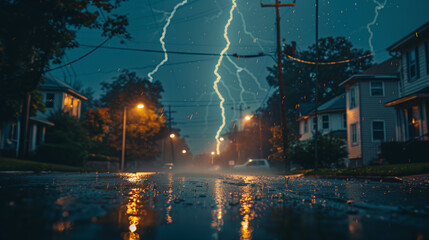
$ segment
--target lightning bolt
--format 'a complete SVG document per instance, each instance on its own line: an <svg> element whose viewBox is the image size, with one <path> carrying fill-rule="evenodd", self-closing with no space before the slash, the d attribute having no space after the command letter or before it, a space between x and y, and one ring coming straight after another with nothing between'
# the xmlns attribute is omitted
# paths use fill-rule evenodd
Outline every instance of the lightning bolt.
<svg viewBox="0 0 429 240"><path fill-rule="evenodd" d="M217 132L215 137L217 144L216 149L216 153L220 155L220 146L221 142L219 139L220 134L226 123L225 113L225 109L223 106L223 104L225 100L221 93L219 92L218 85L221 79L221 77L218 72L220 66L223 59L223 57L227 50L229 49L230 43L228 36L228 29L233 19L233 12L237 5L235 0L232 0L232 4L233 4L230 10L230 16L226 25L225 24L224 33L224 37L227 43L224 49L221 51L220 56L216 65L215 66L214 74L215 74L217 78L214 82L213 88L218 96L220 100L219 107L220 105L222 119L222 123Z"/></svg>
<svg viewBox="0 0 429 240"><path fill-rule="evenodd" d="M371 29L371 26L375 24L377 20L379 14L378 11L384 8L387 2L387 0L386 0L382 3L378 2L377 0L373 0L374 3L377 4L377 5L374 10L375 10L375 15L373 21L367 24L367 28L370 35L369 40L369 44L371 52L374 53L374 49L372 43L373 33Z"/></svg>
<svg viewBox="0 0 429 240"><path fill-rule="evenodd" d="M183 1L177 4L174 8L170 15L167 19L166 23L163 28L163 32L161 37L160 40L161 45L164 52L164 59L156 66L154 70L149 73L147 75L150 82L154 81L152 75L156 73L163 64L168 61L168 57L167 50L165 46L165 42L164 41L167 29L170 24L171 20L174 16L176 12L179 7L185 5L187 2L187 0L183 0Z"/></svg>

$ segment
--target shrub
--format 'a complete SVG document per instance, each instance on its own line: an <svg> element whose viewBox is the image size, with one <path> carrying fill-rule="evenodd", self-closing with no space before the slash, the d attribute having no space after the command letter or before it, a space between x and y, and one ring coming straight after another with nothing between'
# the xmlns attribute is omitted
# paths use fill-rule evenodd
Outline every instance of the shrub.
<svg viewBox="0 0 429 240"><path fill-rule="evenodd" d="M87 160L90 161L103 161L118 162L119 160L119 158L101 154L89 154Z"/></svg>
<svg viewBox="0 0 429 240"><path fill-rule="evenodd" d="M391 164L402 163L429 162L429 155L428 151L429 147L429 141L415 141L410 143L402 142L388 142L382 143L381 148L381 157Z"/></svg>
<svg viewBox="0 0 429 240"><path fill-rule="evenodd" d="M75 144L42 144L38 149L36 153L36 160L44 162L57 163L74 166L82 166L85 160L87 153L83 148Z"/></svg>
<svg viewBox="0 0 429 240"><path fill-rule="evenodd" d="M347 152L346 148L345 141L341 139L328 134L326 135L321 135L320 133L318 141L318 155L319 165L322 167L329 167L333 164L339 164L347 156ZM294 163L298 164L306 168L310 168L314 167L315 160L314 149L314 138L312 138L307 140L298 142L294 145L292 147L288 154L289 159Z"/></svg>

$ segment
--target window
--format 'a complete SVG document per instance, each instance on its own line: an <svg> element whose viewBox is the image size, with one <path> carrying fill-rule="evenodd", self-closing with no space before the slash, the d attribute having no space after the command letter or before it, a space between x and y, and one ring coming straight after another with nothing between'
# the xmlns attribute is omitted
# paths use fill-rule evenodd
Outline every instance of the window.
<svg viewBox="0 0 429 240"><path fill-rule="evenodd" d="M357 127L357 123L354 123L350 125L350 141L352 146L354 146L358 145L358 136Z"/></svg>
<svg viewBox="0 0 429 240"><path fill-rule="evenodd" d="M346 128L347 128L347 115L345 112L343 115L343 127Z"/></svg>
<svg viewBox="0 0 429 240"><path fill-rule="evenodd" d="M372 140L375 141L384 141L385 139L384 122L385 121L379 120L372 122Z"/></svg>
<svg viewBox="0 0 429 240"><path fill-rule="evenodd" d="M349 109L352 109L356 107L357 106L356 97L356 87L355 89L354 87L349 89Z"/></svg>
<svg viewBox="0 0 429 240"><path fill-rule="evenodd" d="M324 115L323 117L322 115L322 123L323 129L329 129L329 117L328 115Z"/></svg>
<svg viewBox="0 0 429 240"><path fill-rule="evenodd" d="M55 95L52 93L47 93L46 95L46 99L45 106L48 108L53 108L54 106Z"/></svg>
<svg viewBox="0 0 429 240"><path fill-rule="evenodd" d="M305 119L304 124L304 133L307 133L308 131L308 125L309 119Z"/></svg>
<svg viewBox="0 0 429 240"><path fill-rule="evenodd" d="M370 84L370 95L373 96L383 96L384 94L383 82L381 81L371 81Z"/></svg>
<svg viewBox="0 0 429 240"><path fill-rule="evenodd" d="M407 59L408 77L408 81L412 81L419 78L419 71L418 52L418 48L416 48L408 52L407 53Z"/></svg>

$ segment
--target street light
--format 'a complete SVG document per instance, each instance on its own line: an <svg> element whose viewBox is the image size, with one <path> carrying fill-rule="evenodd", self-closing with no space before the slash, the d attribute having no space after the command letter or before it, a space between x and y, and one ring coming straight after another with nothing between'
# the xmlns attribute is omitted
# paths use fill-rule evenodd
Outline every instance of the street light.
<svg viewBox="0 0 429 240"><path fill-rule="evenodd" d="M126 122L127 108L128 107L124 106L123 115L123 129L122 144L121 161L121 171L124 171L125 153L126 128ZM143 104L138 104L137 107L139 109L145 108Z"/></svg>
<svg viewBox="0 0 429 240"><path fill-rule="evenodd" d="M262 147L262 128L261 117L258 117L259 123L258 121L259 129L259 148L260 158L263 158ZM255 115L246 115L245 117L245 121L250 121L253 117Z"/></svg>
<svg viewBox="0 0 429 240"><path fill-rule="evenodd" d="M174 143L173 141L176 136L174 133L172 133L169 135L170 139L171 149L171 153L172 159L171 159L173 164L175 163L175 159L174 148Z"/></svg>
<svg viewBox="0 0 429 240"><path fill-rule="evenodd" d="M225 138L221 137L218 139L222 142L225 140L223 139Z"/></svg>
<svg viewBox="0 0 429 240"><path fill-rule="evenodd" d="M213 150L211 153L212 158L211 159L211 164L213 167L214 157L215 153Z"/></svg>
<svg viewBox="0 0 429 240"><path fill-rule="evenodd" d="M187 152L184 148L182 151L183 154L186 154Z"/></svg>

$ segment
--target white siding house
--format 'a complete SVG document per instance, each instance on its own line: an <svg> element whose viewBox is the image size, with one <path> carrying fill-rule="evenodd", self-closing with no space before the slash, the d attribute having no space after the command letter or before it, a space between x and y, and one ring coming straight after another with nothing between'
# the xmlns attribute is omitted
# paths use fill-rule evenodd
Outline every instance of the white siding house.
<svg viewBox="0 0 429 240"><path fill-rule="evenodd" d="M44 99L45 103L46 111L45 113L37 112L35 116L30 117L28 128L28 152L34 152L40 144L44 142L45 138L45 134L48 127L54 126L54 123L48 121L49 116L56 111L63 111L69 113L70 115L79 119L81 114L81 101L88 99L79 93L70 86L52 75L49 74L44 76L45 82L40 87L40 92ZM7 123L0 127L0 150L3 155L16 156L18 155L20 133L21 129L21 125L20 116L17 115L14 121Z"/></svg>
<svg viewBox="0 0 429 240"><path fill-rule="evenodd" d="M381 142L395 140L395 111L384 106L385 103L398 97L398 76L399 62L394 59L390 59L369 69L359 74L354 75L340 84L346 89L347 103L346 111L347 117L347 138L349 154L350 166L358 166L367 165L370 161L378 158L378 153L380 152Z"/></svg>
<svg viewBox="0 0 429 240"><path fill-rule="evenodd" d="M396 131L398 141L429 140L429 127L429 22L423 25L388 48L391 54L399 56L401 69L400 82L400 90L399 97L385 104L388 107L393 107L396 111L396 116L397 120Z"/></svg>
<svg viewBox="0 0 429 240"><path fill-rule="evenodd" d="M341 94L341 95L334 98L319 106L318 109L318 129L322 134L326 134L330 133L341 138L345 139L346 135L346 125L345 106L346 102L345 98L345 94ZM301 116L297 120L299 124L299 132L301 136L299 140L306 140L312 137L314 133L315 125L315 117L314 110L310 111L300 111Z"/></svg>

